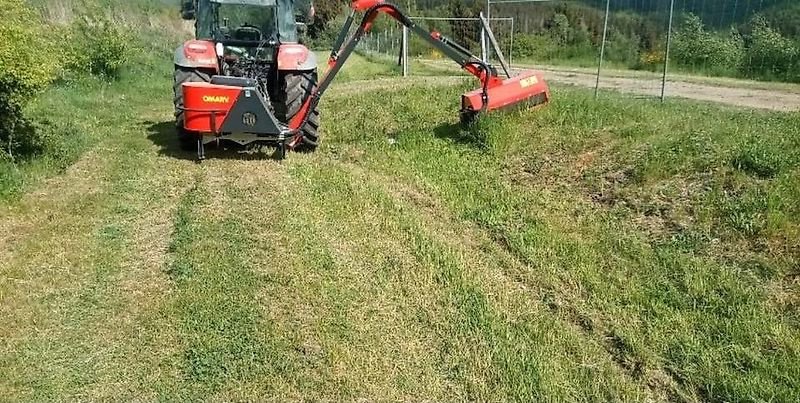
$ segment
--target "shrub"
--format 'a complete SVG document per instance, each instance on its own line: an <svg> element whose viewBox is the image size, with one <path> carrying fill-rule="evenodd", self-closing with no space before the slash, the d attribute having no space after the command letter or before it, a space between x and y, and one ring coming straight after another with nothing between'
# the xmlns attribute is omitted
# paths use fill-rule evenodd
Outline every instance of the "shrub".
<svg viewBox="0 0 800 403"><path fill-rule="evenodd" d="M747 61L742 67L744 73L748 76L771 78L787 78L796 74L797 61L800 56L800 52L797 45L777 31L771 28L762 16L755 16L751 22L751 28L746 55Z"/></svg>
<svg viewBox="0 0 800 403"><path fill-rule="evenodd" d="M22 0L0 0L0 7L3 11L3 22L0 27L0 88L0 149L10 157L17 151L24 152L36 152L28 149L34 146L35 142L30 142L24 135L29 124L25 120L22 113L23 106L54 79L59 66L59 58L50 46L41 29L42 25L31 10L27 8Z"/></svg>
<svg viewBox="0 0 800 403"><path fill-rule="evenodd" d="M662 50L651 50L640 54L638 63L633 67L637 69L653 71L657 71L664 66L665 56L665 52Z"/></svg>
<svg viewBox="0 0 800 403"><path fill-rule="evenodd" d="M698 16L691 14L687 14L675 35L672 50L675 62L680 65L701 69L716 74L736 72L744 54L744 42L736 30L731 30L727 36L717 34L706 31L702 22Z"/></svg>
<svg viewBox="0 0 800 403"><path fill-rule="evenodd" d="M540 35L520 34L515 37L513 52L515 59L524 59L547 60L553 58L558 54L559 48L558 44L548 35Z"/></svg>
<svg viewBox="0 0 800 403"><path fill-rule="evenodd" d="M570 29L567 45L565 51L565 57L572 58L587 58L591 59L596 58L599 48L595 48L592 42L592 36L587 27L582 24L578 24Z"/></svg>
<svg viewBox="0 0 800 403"><path fill-rule="evenodd" d="M628 64L630 66L635 66L639 59L639 47L640 39L634 33L632 37L623 34L617 31L611 31L606 48L606 59L610 61Z"/></svg>
<svg viewBox="0 0 800 403"><path fill-rule="evenodd" d="M550 32L554 40L556 40L558 44L562 45L567 45L570 41L572 29L567 16L561 13L556 13L553 17L551 21L549 22Z"/></svg>
<svg viewBox="0 0 800 403"><path fill-rule="evenodd" d="M110 79L118 78L122 68L128 60L130 53L130 47L131 39L120 26L108 19L100 19L96 20L84 20L76 23L73 51L69 66L72 71L84 72Z"/></svg>

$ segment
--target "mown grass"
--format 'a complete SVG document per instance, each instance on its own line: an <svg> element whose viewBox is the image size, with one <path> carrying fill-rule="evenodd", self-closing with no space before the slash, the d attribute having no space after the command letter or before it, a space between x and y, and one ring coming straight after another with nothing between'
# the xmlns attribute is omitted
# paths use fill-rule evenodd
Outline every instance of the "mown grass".
<svg viewBox="0 0 800 403"><path fill-rule="evenodd" d="M74 155L79 163L51 180L27 185L18 200L2 202L0 245L1 366L11 375L0 380L0 398L11 400L70 398L93 400L121 398L243 400L274 399L475 400L797 400L800 354L798 305L800 119L797 115L757 112L679 101L662 104L608 93L596 101L588 91L556 86L553 104L538 110L489 117L467 131L457 125L458 95L468 87L412 80L393 83L389 89L361 80L334 86L323 101L324 144L316 154L292 154L284 163L218 150L202 165L193 164L191 153L180 153L171 130L170 58L166 50L147 55L117 84L86 82L53 89L71 102L58 107L58 97L43 98L42 110L51 109L54 122L79 114L86 141ZM396 74L394 67L355 57L343 81Z"/></svg>

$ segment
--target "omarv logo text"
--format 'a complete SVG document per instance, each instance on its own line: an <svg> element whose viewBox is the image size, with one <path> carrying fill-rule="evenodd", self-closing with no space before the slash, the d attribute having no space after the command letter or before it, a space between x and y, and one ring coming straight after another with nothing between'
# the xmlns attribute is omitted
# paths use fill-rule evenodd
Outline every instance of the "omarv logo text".
<svg viewBox="0 0 800 403"><path fill-rule="evenodd" d="M209 103L229 103L230 99L228 96L213 96L207 95L202 98L204 102Z"/></svg>

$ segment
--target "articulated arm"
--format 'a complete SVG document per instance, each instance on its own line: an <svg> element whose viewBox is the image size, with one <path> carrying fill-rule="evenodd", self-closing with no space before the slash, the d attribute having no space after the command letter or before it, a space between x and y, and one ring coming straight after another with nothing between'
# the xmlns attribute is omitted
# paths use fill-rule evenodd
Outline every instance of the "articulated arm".
<svg viewBox="0 0 800 403"><path fill-rule="evenodd" d="M488 89L502 85L502 81L498 76L496 70L473 55L465 48L435 32L429 32L421 28L403 13L394 5L383 0L353 0L351 6L352 10L339 34L335 43L328 62L329 68L299 112L289 124L290 129L299 130L307 120L310 111L314 110L317 106L321 97L339 72L358 44L371 29L374 21L381 13L387 14L427 41L427 42L460 65L464 70L474 75L481 81L483 93L483 101L484 109L488 103ZM359 12L364 12L364 16L360 25L354 34L347 38L348 34L356 16ZM290 147L298 146L300 139L299 135L290 143Z"/></svg>

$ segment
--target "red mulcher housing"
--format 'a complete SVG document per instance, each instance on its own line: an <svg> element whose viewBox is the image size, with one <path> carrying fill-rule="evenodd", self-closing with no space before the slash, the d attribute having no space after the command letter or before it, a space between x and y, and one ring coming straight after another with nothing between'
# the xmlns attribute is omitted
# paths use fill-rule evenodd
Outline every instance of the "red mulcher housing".
<svg viewBox="0 0 800 403"><path fill-rule="evenodd" d="M400 22L460 65L464 70L477 77L481 84L480 88L463 95L461 105L461 121L470 121L481 113L520 105L532 107L547 103L550 99L549 89L541 73L536 71L525 71L505 80L499 77L496 69L473 55L466 49L436 32L428 32L418 26L394 5L381 0L353 0L351 6L352 10L338 37L328 61L329 69L322 79L315 83L293 117L284 122L275 117L269 102L254 80L238 77L215 76L210 82L194 82L182 84L183 97L184 127L191 132L202 134L198 141L198 158L204 158L202 137L210 134L219 139L244 134L277 147L279 157L284 159L287 151L302 145L304 140L302 130L317 107L320 99L364 35L369 32L375 19L382 13L386 14ZM355 34L347 36L358 12L365 14Z"/></svg>

